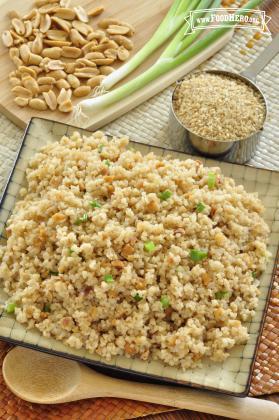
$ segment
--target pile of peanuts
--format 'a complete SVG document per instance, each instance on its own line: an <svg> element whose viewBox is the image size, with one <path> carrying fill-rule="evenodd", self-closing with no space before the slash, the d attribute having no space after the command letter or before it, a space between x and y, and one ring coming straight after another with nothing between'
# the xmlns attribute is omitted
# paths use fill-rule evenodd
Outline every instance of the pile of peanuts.
<svg viewBox="0 0 279 420"><path fill-rule="evenodd" d="M99 85L105 76L111 73L114 69L111 65L128 60L134 43L130 39L134 34L134 29L130 24L111 18L100 20L97 29L90 24L90 19L99 15L103 12L104 8L100 6L86 12L82 6L71 7L70 0L36 0L33 9L27 14L21 17L14 11L9 14L11 21L11 28L2 33L2 42L9 50L9 55L17 69L9 74L9 80L15 97L14 102L21 107L29 106L33 109L43 111L48 109L53 111L57 109L62 112L71 112L73 108L72 97L83 97L89 95L93 89Z"/></svg>

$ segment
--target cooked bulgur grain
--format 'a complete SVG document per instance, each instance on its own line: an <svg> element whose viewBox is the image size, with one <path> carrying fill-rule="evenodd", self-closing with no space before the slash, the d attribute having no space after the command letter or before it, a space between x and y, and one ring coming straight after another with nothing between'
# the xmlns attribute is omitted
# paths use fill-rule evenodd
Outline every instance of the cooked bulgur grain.
<svg viewBox="0 0 279 420"><path fill-rule="evenodd" d="M128 138L108 140L103 133L99 132L83 139L78 133L45 147L31 159L27 172L27 187L23 199L17 203L8 223L8 243L0 249L0 276L11 303L15 303L15 313L17 321L39 329L45 337L54 337L75 348L83 348L109 359L115 355L161 360L167 364L185 369L200 364L204 357L217 361L223 361L232 347L247 340L247 328L243 323L252 317L258 300L258 281L253 274L262 272L266 266L268 229L261 215L263 207L256 195L247 193L241 185L235 185L233 179L222 176L219 168L208 168L193 160L173 160L126 149ZM208 188L208 178L211 173L216 173L216 184ZM201 212L196 210L199 203L204 203Z"/></svg>
<svg viewBox="0 0 279 420"><path fill-rule="evenodd" d="M266 111L264 103L260 94L251 86L239 79L225 75L202 72L203 73L194 73L186 78L177 89L174 96L174 111L184 126L194 133L205 138L215 140L232 140L243 139L260 130L263 126Z"/></svg>

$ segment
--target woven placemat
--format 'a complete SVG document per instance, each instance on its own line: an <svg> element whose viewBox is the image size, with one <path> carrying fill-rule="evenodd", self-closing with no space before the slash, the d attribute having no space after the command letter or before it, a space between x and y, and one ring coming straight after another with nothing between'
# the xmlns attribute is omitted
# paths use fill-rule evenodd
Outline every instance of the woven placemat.
<svg viewBox="0 0 279 420"><path fill-rule="evenodd" d="M105 419L122 420L174 410L172 408L151 404L125 400L107 398L82 401L69 404L44 406L28 403L16 398L6 387L0 374L0 419L41 419L48 420L63 419L68 420L81 419ZM172 88L168 88L161 93L106 127L112 134L129 134L133 140L183 150L183 145L174 143L168 136L167 130L169 106ZM279 324L278 311L279 291L277 277L272 294L266 320L254 369L250 393L254 396L279 392L278 374L279 370L279 356L277 350L279 346ZM279 118L279 106L278 77L279 56L277 56L258 77L258 83L267 96L270 112L260 147L251 163L256 166L279 170L279 143L276 137L276 128ZM251 63L270 42L270 37L265 35L256 41L253 37L255 33L248 30L237 32L229 44L203 66L207 68L220 68L241 71ZM22 134L21 130L1 115L0 121L0 193L14 160ZM0 365L10 347L4 343L0 343Z"/></svg>

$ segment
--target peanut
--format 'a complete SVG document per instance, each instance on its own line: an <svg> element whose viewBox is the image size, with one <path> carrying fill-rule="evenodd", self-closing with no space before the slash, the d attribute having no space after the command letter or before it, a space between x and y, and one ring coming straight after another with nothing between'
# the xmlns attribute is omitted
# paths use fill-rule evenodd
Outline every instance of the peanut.
<svg viewBox="0 0 279 420"><path fill-rule="evenodd" d="M57 70L55 71L50 71L48 74L49 77L53 77L55 80L64 79L65 79L67 75L66 74L63 70Z"/></svg>
<svg viewBox="0 0 279 420"><path fill-rule="evenodd" d="M73 91L73 95L77 97L82 97L86 96L90 93L91 89L92 88L88 85L81 86L77 88Z"/></svg>
<svg viewBox="0 0 279 420"><path fill-rule="evenodd" d="M72 74L69 74L67 77L67 79L71 87L74 89L78 88L80 86L80 82L78 78Z"/></svg>
<svg viewBox="0 0 279 420"><path fill-rule="evenodd" d="M29 47L25 44L24 44L20 46L19 51L20 56L24 63L28 63L30 55L30 51Z"/></svg>
<svg viewBox="0 0 279 420"><path fill-rule="evenodd" d="M44 39L44 43L47 45L56 47L69 46L71 45L71 42L67 41L57 40L52 40Z"/></svg>
<svg viewBox="0 0 279 420"><path fill-rule="evenodd" d="M56 11L54 15L56 17L63 18L61 19L69 20L71 21L75 19L76 15L74 11L70 8L66 7L59 7Z"/></svg>
<svg viewBox="0 0 279 420"><path fill-rule="evenodd" d="M45 84L47 85L39 85L39 93L47 92L51 90L52 86L49 84Z"/></svg>
<svg viewBox="0 0 279 420"><path fill-rule="evenodd" d="M32 44L32 45L31 49L32 53L36 54L40 54L42 52L43 48L43 43L42 39L41 34L38 33Z"/></svg>
<svg viewBox="0 0 279 420"><path fill-rule="evenodd" d="M55 83L56 79L52 77L46 76L41 76L43 77L39 77L37 81L38 83L38 85L44 85L48 84L51 85Z"/></svg>
<svg viewBox="0 0 279 420"><path fill-rule="evenodd" d="M62 48L58 47L53 47L49 48L45 48L42 52L42 55L43 57L47 57L53 59L59 59L61 57L62 53ZM65 48L64 46L63 48Z"/></svg>
<svg viewBox="0 0 279 420"><path fill-rule="evenodd" d="M71 58L76 58L80 57L81 53L81 50L79 48L73 47L68 47L64 46L66 47L62 47L62 57Z"/></svg>
<svg viewBox="0 0 279 420"><path fill-rule="evenodd" d="M22 74L27 74L34 78L38 77L37 76L37 75L36 71L31 68L32 67L23 66L19 66L18 71Z"/></svg>
<svg viewBox="0 0 279 420"><path fill-rule="evenodd" d="M87 44L87 40L84 38L82 36L76 29L71 29L70 34L70 38L73 45L78 47L79 46L85 46Z"/></svg>
<svg viewBox="0 0 279 420"><path fill-rule="evenodd" d="M13 88L12 91L16 96L19 96L25 98L31 98L32 96L32 92L31 94L30 90L29 90L22 86L17 86Z"/></svg>
<svg viewBox="0 0 279 420"><path fill-rule="evenodd" d="M29 106L33 109L42 111L47 109L47 106L44 100L37 98L30 99Z"/></svg>
<svg viewBox="0 0 279 420"><path fill-rule="evenodd" d="M108 33L111 35L122 35L129 34L127 33L131 30L128 27L124 26L114 25L110 25L107 30L107 34Z"/></svg>
<svg viewBox="0 0 279 420"><path fill-rule="evenodd" d="M28 61L28 65L32 64L37 65L39 65L41 63L42 59L43 58L39 55L32 53L30 53L29 56Z"/></svg>
<svg viewBox="0 0 279 420"><path fill-rule="evenodd" d="M71 100L66 100L66 101L60 104L59 107L59 111L67 113L72 111L73 110L73 106Z"/></svg>
<svg viewBox="0 0 279 420"><path fill-rule="evenodd" d="M46 64L48 70L58 71L59 70L63 70L65 66L65 64L60 60L50 60L47 64L47 66Z"/></svg>
<svg viewBox="0 0 279 420"><path fill-rule="evenodd" d="M47 14L42 14L40 20L40 31L43 33L47 33L51 26L51 19L49 15Z"/></svg>
<svg viewBox="0 0 279 420"><path fill-rule="evenodd" d="M100 6L98 7L94 7L96 8L92 9L88 12L88 16L93 17L100 15L104 10L104 7Z"/></svg>
<svg viewBox="0 0 279 420"><path fill-rule="evenodd" d="M71 99L72 93L71 89L66 90L65 88L62 88L57 98L57 102L59 105L65 102L66 101Z"/></svg>
<svg viewBox="0 0 279 420"><path fill-rule="evenodd" d="M11 77L9 81L10 81L10 83L13 87L20 86L21 86L21 80L19 78L15 77Z"/></svg>
<svg viewBox="0 0 279 420"><path fill-rule="evenodd" d="M43 92L43 96L45 101L47 105L50 109L50 110L54 111L57 107L57 99L55 93L51 90L47 91L49 92Z"/></svg>
<svg viewBox="0 0 279 420"><path fill-rule="evenodd" d="M98 31L93 31L88 34L87 40L90 41L94 39L96 39L100 41L101 40L105 38L106 36L105 32L104 32L100 30L96 30Z"/></svg>
<svg viewBox="0 0 279 420"><path fill-rule="evenodd" d="M94 62L99 66L108 65L112 64L115 60L112 58L102 58L98 59L94 59Z"/></svg>
<svg viewBox="0 0 279 420"><path fill-rule="evenodd" d="M19 57L19 49L15 47L13 47L9 49L9 55L12 60L15 56Z"/></svg>
<svg viewBox="0 0 279 420"><path fill-rule="evenodd" d="M69 83L64 79L61 79L59 80L55 83L56 87L60 90L64 88L65 89L69 89L71 87Z"/></svg>
<svg viewBox="0 0 279 420"><path fill-rule="evenodd" d="M70 62L65 64L65 68L64 70L68 73L74 73L76 67L76 63L74 62Z"/></svg>
<svg viewBox="0 0 279 420"><path fill-rule="evenodd" d="M17 18L13 18L11 22L12 27L13 27L17 34L21 36L25 34L25 26L23 22L23 21Z"/></svg>
<svg viewBox="0 0 279 420"><path fill-rule="evenodd" d="M31 36L29 35L31 35L33 31L33 27L31 21L29 20L25 22L25 37L27 38Z"/></svg>
<svg viewBox="0 0 279 420"><path fill-rule="evenodd" d="M17 97L13 99L15 100L14 101L18 106L23 107L27 106L29 101L28 98L21 97Z"/></svg>
<svg viewBox="0 0 279 420"><path fill-rule="evenodd" d="M103 53L99 52L89 52L91 53L87 53L85 56L86 59L91 60L102 58L105 58L105 55Z"/></svg>
<svg viewBox="0 0 279 420"><path fill-rule="evenodd" d="M104 56L107 58L111 58L115 60L117 59L117 54L118 54L116 49L113 49L111 48L104 51Z"/></svg>
<svg viewBox="0 0 279 420"><path fill-rule="evenodd" d="M119 46L123 46L124 47L128 50L132 50L133 48L133 42L131 40L124 36L120 35L113 35L115 36L111 36L111 40L115 41Z"/></svg>
<svg viewBox="0 0 279 420"><path fill-rule="evenodd" d="M92 88L93 88L100 85L102 81L105 77L104 75L98 75L100 76L96 76L92 78L91 78L87 81L87 85L91 87Z"/></svg>
<svg viewBox="0 0 279 420"><path fill-rule="evenodd" d="M75 10L76 15L81 22L87 23L89 20L88 16L86 12L82 6L76 6L78 7L74 7L74 12Z"/></svg>
<svg viewBox="0 0 279 420"><path fill-rule="evenodd" d="M123 46L119 47L119 48L117 52L118 57L120 61L125 61L129 58L130 54L128 50Z"/></svg>
<svg viewBox="0 0 279 420"><path fill-rule="evenodd" d="M30 91L31 91L33 97L39 93L39 88L38 84L36 80L30 76L27 76L23 81L23 86Z"/></svg>
<svg viewBox="0 0 279 420"><path fill-rule="evenodd" d="M16 66L16 67L20 67L23 63L23 61L19 58L16 56L15 56L12 61L13 61Z"/></svg>
<svg viewBox="0 0 279 420"><path fill-rule="evenodd" d="M71 23L68 22L68 21L58 17L54 16L51 19L54 23L64 31L68 33L70 32L71 28Z"/></svg>
<svg viewBox="0 0 279 420"><path fill-rule="evenodd" d="M109 66L102 66L101 65L100 70L101 75L107 75L111 74L114 70L114 68Z"/></svg>
<svg viewBox="0 0 279 420"><path fill-rule="evenodd" d="M62 30L55 29L51 29L47 31L46 35L49 40L60 41L66 41L67 37L67 32L66 32Z"/></svg>

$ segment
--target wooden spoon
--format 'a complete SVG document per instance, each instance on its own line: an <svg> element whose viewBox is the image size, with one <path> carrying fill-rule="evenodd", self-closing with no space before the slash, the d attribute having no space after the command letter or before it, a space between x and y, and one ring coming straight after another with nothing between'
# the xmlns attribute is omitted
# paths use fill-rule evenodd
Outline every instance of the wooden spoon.
<svg viewBox="0 0 279 420"><path fill-rule="evenodd" d="M15 347L7 355L3 364L3 374L6 384L14 394L23 399L34 403L47 404L63 403L82 399L98 397L117 397L155 403L228 417L244 420L261 420L267 418L271 420L279 420L279 409L277 405L270 401L248 398L233 397L187 388L148 384L127 381L112 378L96 372L85 366L74 361L69 360L28 349Z"/></svg>

